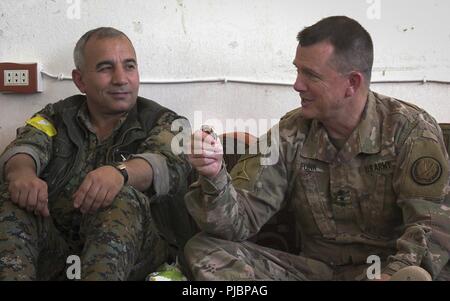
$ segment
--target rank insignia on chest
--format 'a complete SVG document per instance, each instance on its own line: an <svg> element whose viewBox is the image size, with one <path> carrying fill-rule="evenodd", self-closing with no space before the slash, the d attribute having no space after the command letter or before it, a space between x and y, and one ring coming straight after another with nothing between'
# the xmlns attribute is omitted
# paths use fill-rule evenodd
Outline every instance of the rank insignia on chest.
<svg viewBox="0 0 450 301"><path fill-rule="evenodd" d="M346 206L351 204L351 192L347 190L341 190L338 190L335 195L335 204L341 206Z"/></svg>

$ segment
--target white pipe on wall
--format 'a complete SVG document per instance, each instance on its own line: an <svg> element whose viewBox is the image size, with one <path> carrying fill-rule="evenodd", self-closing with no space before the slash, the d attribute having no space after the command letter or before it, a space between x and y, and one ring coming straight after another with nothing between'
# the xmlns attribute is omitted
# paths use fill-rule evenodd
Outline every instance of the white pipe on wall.
<svg viewBox="0 0 450 301"><path fill-rule="evenodd" d="M143 84L179 84L202 83L238 83L258 85L288 86L292 86L294 83L281 82L249 80L245 79L227 78L222 77L218 78L205 78L193 79L171 80L141 80L140 83ZM376 84L380 84L387 83L385 84L400 83L424 83L422 84L431 83L446 84L450 84L450 81L430 80L423 78L424 79L401 80L375 80L370 82ZM68 76L64 76L62 73L55 75L49 73L45 71L41 71L42 74L48 77L59 81L68 80L72 80L72 78Z"/></svg>

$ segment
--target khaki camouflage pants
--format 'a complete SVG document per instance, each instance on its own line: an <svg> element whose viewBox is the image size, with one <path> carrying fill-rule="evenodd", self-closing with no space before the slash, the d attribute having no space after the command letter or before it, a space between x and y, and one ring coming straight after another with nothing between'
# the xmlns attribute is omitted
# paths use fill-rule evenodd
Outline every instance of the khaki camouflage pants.
<svg viewBox="0 0 450 301"><path fill-rule="evenodd" d="M233 242L211 237L202 232L195 236L186 244L185 253L188 266L195 280L281 280L285 281L296 280L317 280L321 281L342 280L356 281L367 280L366 271L369 265L330 266L320 261L264 247L247 241L243 242ZM450 265L447 264L435 280L442 281L450 281ZM381 267L385 266L386 262L381 262Z"/></svg>
<svg viewBox="0 0 450 301"><path fill-rule="evenodd" d="M9 195L3 186L0 194L0 280L43 280L66 279L66 261L68 255L79 255L81 260L81 280L143 280L147 274L153 271L167 259L167 245L159 236L151 218L149 200L145 195L126 185L113 202L111 206L100 210L96 213L81 216L78 235L81 242L78 249L66 239L68 233L60 233L55 225L55 217L50 210L50 218L38 217L18 207L10 201Z"/></svg>
<svg viewBox="0 0 450 301"><path fill-rule="evenodd" d="M196 280L282 280L286 281L291 280L362 280L368 265L360 265L340 267L331 267L320 261L260 246L247 241L243 242L235 242L222 240L200 233L188 242L185 248L185 255L190 269Z"/></svg>

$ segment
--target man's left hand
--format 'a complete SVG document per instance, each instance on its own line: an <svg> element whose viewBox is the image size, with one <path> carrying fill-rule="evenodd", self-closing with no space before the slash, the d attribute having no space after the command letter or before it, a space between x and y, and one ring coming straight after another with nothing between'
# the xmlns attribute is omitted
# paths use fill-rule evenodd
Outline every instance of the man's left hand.
<svg viewBox="0 0 450 301"><path fill-rule="evenodd" d="M124 183L124 178L116 168L112 166L104 166L90 172L85 178L80 186L73 196L74 204L74 208L80 208L81 213L85 214L94 212L98 209L110 206L114 199L121 189Z"/></svg>

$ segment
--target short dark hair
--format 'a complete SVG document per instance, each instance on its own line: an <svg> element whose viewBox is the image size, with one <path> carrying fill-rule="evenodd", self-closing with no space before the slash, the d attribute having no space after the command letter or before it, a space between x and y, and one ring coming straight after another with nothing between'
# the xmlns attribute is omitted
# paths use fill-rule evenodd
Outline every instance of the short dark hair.
<svg viewBox="0 0 450 301"><path fill-rule="evenodd" d="M373 43L369 33L356 21L345 16L332 16L323 19L311 26L305 28L298 33L297 39L299 42L300 46L308 46L325 41L329 42L334 48L333 62L338 71L345 73L355 70L365 74L367 84L370 83L373 60Z"/></svg>
<svg viewBox="0 0 450 301"><path fill-rule="evenodd" d="M82 65L84 64L85 57L84 56L84 50L85 46L89 39L95 36L98 39L109 38L113 38L121 36L127 38L132 45L131 41L126 34L121 31L111 27L100 27L91 30L85 33L78 41L74 49L74 53L73 54L75 67L80 70Z"/></svg>

